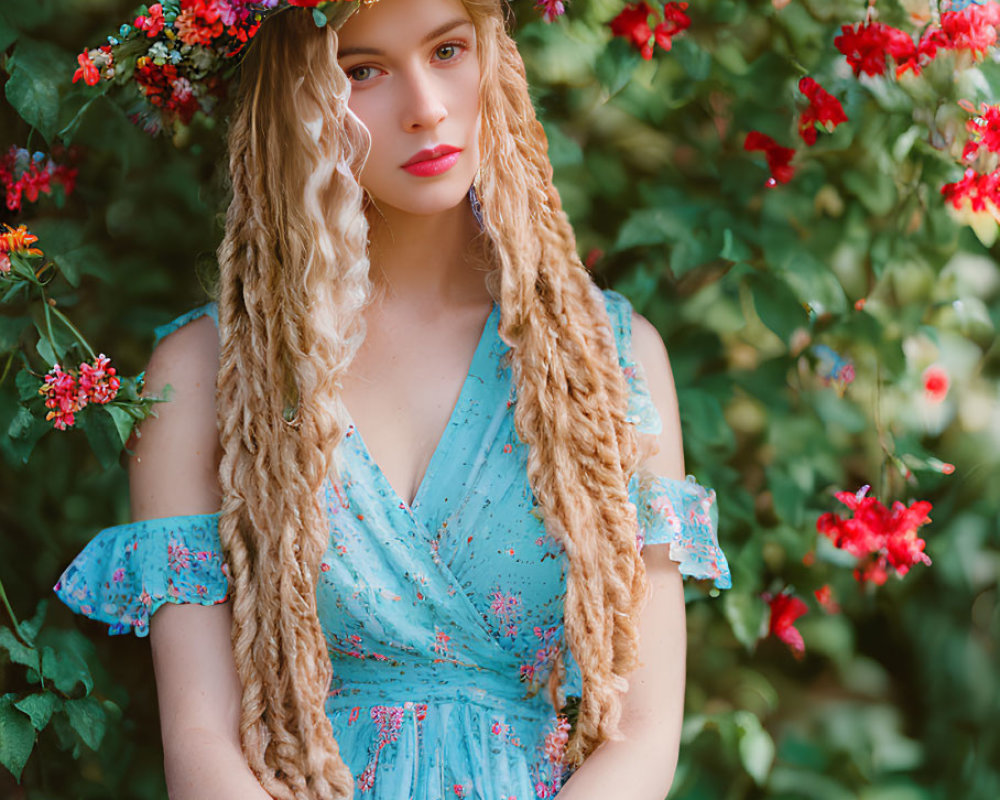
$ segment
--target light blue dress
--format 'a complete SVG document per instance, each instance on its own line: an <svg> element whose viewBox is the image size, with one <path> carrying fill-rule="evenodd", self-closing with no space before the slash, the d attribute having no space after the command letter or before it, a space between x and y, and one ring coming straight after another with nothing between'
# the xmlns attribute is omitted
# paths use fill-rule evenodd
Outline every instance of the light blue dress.
<svg viewBox="0 0 1000 800"><path fill-rule="evenodd" d="M566 557L537 514L526 472L527 445L519 441L513 426L514 385L499 332L500 308L493 305L458 400L411 507L398 496L371 457L353 424L340 444L341 483L325 485L331 535L317 590L318 609L335 675L325 706L342 754L356 779L356 796L392 800L439 800L450 797L504 800L554 797L571 772L561 761L569 722L552 708L543 687L563 635ZM53 590L72 610L110 625L109 634L148 635L149 618L164 602L212 604L227 600L227 571L217 531L218 514L176 516L118 525L100 531L63 573ZM637 544L672 542L671 555L684 575L712 580L719 589L731 587L729 567L717 540L716 495L689 476L684 482L661 477L641 491L635 477L629 487L640 516ZM631 351L631 306L620 293L603 291L631 392L629 418L640 430L658 433L662 425ZM157 340L195 318L209 313L217 321L215 303L208 303L157 329ZM567 656L566 695L580 695L579 667Z"/></svg>

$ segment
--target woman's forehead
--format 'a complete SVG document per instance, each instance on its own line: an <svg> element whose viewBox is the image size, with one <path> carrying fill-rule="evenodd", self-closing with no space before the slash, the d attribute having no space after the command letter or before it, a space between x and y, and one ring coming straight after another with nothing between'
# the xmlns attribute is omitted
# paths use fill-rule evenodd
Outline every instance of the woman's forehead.
<svg viewBox="0 0 1000 800"><path fill-rule="evenodd" d="M444 34L452 28L471 21L468 13L461 0L378 0L370 5L363 5L340 27L339 36L341 46L339 55L344 56L346 48L363 48L368 51L381 50L392 45L420 44Z"/></svg>

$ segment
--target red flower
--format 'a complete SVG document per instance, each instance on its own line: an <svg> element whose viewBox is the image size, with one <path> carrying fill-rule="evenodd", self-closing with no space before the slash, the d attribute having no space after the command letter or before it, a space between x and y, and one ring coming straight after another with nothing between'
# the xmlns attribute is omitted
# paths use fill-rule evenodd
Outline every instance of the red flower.
<svg viewBox="0 0 1000 800"><path fill-rule="evenodd" d="M971 160L978 152L979 148L983 147L990 152L1000 153L1000 105L989 105L982 103L978 112L972 104L964 100L959 102L960 106L974 116L966 124L966 128L973 137L965 146L963 153L963 160Z"/></svg>
<svg viewBox="0 0 1000 800"><path fill-rule="evenodd" d="M828 584L814 591L814 595L822 608L829 614L834 614L840 612L840 607L833 598L832 589Z"/></svg>
<svg viewBox="0 0 1000 800"><path fill-rule="evenodd" d="M884 74L886 66L886 53L890 45L898 50L905 43L898 34L903 33L878 22L867 24L845 25L841 26L841 34L834 39L834 46L844 54L856 77L860 76L861 72L872 76ZM912 41L904 32L903 35L913 48ZM888 32L897 31L893 34Z"/></svg>
<svg viewBox="0 0 1000 800"><path fill-rule="evenodd" d="M950 202L958 212L970 207L973 212L988 212L1000 223L1000 167L989 174L979 174L970 167L966 169L961 181L942 185L941 192L946 202Z"/></svg>
<svg viewBox="0 0 1000 800"><path fill-rule="evenodd" d="M810 146L815 144L817 136L815 124L819 123L831 131L838 125L848 120L839 100L825 90L813 79L809 77L802 77L798 85L800 90L810 101L809 106L801 113L799 123L799 133L805 143Z"/></svg>
<svg viewBox="0 0 1000 800"><path fill-rule="evenodd" d="M971 3L959 11L946 11L941 14L941 30L948 49L970 51L974 57L984 55L997 41L997 27L1000 23L1000 4L992 1L982 5Z"/></svg>
<svg viewBox="0 0 1000 800"><path fill-rule="evenodd" d="M770 137L758 131L752 131L745 136L744 149L748 151L763 150L765 154L771 174L765 185L772 189L778 183L787 183L794 176L794 168L789 164L795 153L794 149L781 146Z"/></svg>
<svg viewBox="0 0 1000 800"><path fill-rule="evenodd" d="M138 16L134 22L134 27L146 32L148 38L154 38L161 32L165 23L161 2L148 7L149 16Z"/></svg>
<svg viewBox="0 0 1000 800"><path fill-rule="evenodd" d="M794 626L795 621L808 612L808 607L802 599L790 594L783 592L775 596L765 592L763 598L770 608L769 635L774 635L790 647L795 658L801 659L804 652L804 642L800 632Z"/></svg>
<svg viewBox="0 0 1000 800"><path fill-rule="evenodd" d="M72 78L73 84L82 77L87 85L94 86L100 81L100 73L96 66L92 61L88 50L86 48L77 58L79 65Z"/></svg>
<svg viewBox="0 0 1000 800"><path fill-rule="evenodd" d="M120 379L116 375L116 369L110 366L110 360L102 353L95 358L93 364L81 363L79 385L81 393L86 396L88 402L105 404L115 397L120 387Z"/></svg>
<svg viewBox="0 0 1000 800"><path fill-rule="evenodd" d="M672 49L672 37L682 32L690 26L691 20L684 12L688 4L684 2L667 2L663 9L663 20L658 22L654 28L650 28L650 17L656 17L658 13L643 0L626 6L609 24L614 35L629 40L632 45L638 49L645 60L651 60L655 43L665 50Z"/></svg>
<svg viewBox="0 0 1000 800"><path fill-rule="evenodd" d="M651 42L652 36L652 31L649 25L649 18L653 12L646 2L642 1L636 4L629 4L609 23L614 36L625 38L634 46L639 49L643 59L648 60L652 59L653 46Z"/></svg>
<svg viewBox="0 0 1000 800"><path fill-rule="evenodd" d="M684 11L688 7L688 2L668 2L664 7L664 20L656 25L653 31L654 38L657 44L665 50L670 50L672 46L672 37L687 29L691 25L691 20Z"/></svg>
<svg viewBox="0 0 1000 800"><path fill-rule="evenodd" d="M925 396L930 402L936 403L942 401L948 393L949 385L949 376L946 370L940 366L932 365L923 371L923 381Z"/></svg>
<svg viewBox="0 0 1000 800"><path fill-rule="evenodd" d="M870 487L866 485L855 494L840 491L835 496L852 510L853 518L845 519L834 513L824 513L817 521L817 530L831 539L837 547L858 556L862 560L853 575L861 582L872 581L878 585L884 584L888 575L887 567L892 567L900 577L904 576L915 563L920 562L930 565L932 560L923 552L925 541L917 537L917 529L931 520L927 515L933 506L928 501L918 501L906 506L897 500L889 511L876 498L865 496Z"/></svg>

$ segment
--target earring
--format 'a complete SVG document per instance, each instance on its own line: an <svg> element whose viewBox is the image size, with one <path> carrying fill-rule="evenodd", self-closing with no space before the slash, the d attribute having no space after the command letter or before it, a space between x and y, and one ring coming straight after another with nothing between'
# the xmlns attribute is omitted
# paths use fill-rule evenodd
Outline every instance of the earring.
<svg viewBox="0 0 1000 800"><path fill-rule="evenodd" d="M480 230L485 230L484 222L482 214L482 208L477 189L480 177L478 170L475 179L469 190L468 197L472 212L478 223Z"/></svg>

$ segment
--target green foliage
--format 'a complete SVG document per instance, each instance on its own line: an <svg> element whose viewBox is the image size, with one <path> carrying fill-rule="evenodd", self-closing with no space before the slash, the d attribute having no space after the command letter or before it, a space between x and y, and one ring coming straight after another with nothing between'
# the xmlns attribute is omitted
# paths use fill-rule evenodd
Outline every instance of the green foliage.
<svg viewBox="0 0 1000 800"><path fill-rule="evenodd" d="M606 29L621 0L572 0L566 17L545 25L527 0L519 0L517 37L547 137L560 196L599 281L623 291L664 336L677 388L688 469L719 493L720 541L729 559L734 588L704 603L705 588L689 582L687 703L681 757L670 798L991 800L1000 794L998 599L1000 501L991 490L1000 476L996 327L1000 320L999 246L951 217L939 192L942 184L959 179L967 115L957 101L994 102L1000 95L999 63L940 54L919 76L856 78L832 44L842 25L862 20L868 3L808 0L786 4L746 0L688 4L693 26L648 61ZM117 0L12 0L0 6L1 147L75 145L81 153L76 191L39 200L9 221L27 223L59 273L44 289L52 303L38 311L34 264L15 262L23 282L0 288L0 530L0 574L11 605L0 634L0 760L23 797L165 798L148 645L101 629L44 600L60 572L97 529L128 520L126 480L118 461L139 411L139 373L149 356L153 327L204 300L199 282L212 272L225 163L217 130L195 127L175 144L143 135L102 88L70 83L76 53L99 42L125 18ZM865 484L885 503L930 500L932 523L920 530L933 561L879 587L855 581L855 559L815 531L820 513L842 510L832 493ZM81 337L109 353L125 378L118 402L84 410L74 431L53 432L37 391L42 375L57 358L86 356ZM812 76L841 101L849 120L805 147L797 133L803 75ZM810 610L795 623L806 644L801 660L769 632L764 591L803 597ZM767 189L764 154L742 149L751 129L797 150L792 181ZM844 385L826 381L819 345L852 362L856 377ZM921 373L932 363L946 367L952 386L941 403L926 398ZM878 3L883 21L913 31L906 4ZM813 592L829 585L840 611L825 612ZM34 619L17 624L14 613L34 607ZM78 337L53 311L75 321Z"/></svg>

